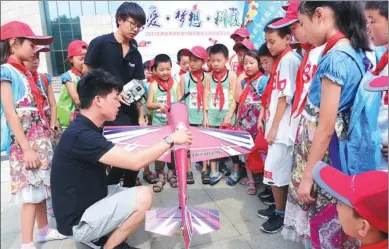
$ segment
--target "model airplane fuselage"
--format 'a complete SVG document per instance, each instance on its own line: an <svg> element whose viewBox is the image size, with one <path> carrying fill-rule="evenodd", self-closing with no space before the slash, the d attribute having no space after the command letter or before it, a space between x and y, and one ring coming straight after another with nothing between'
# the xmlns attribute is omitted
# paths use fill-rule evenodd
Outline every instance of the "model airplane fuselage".
<svg viewBox="0 0 389 249"><path fill-rule="evenodd" d="M187 106L182 102L172 103L168 114L167 114L169 125L162 127L153 126L145 127L105 127L104 133L108 140L131 151L133 151L144 148L178 130L191 130L193 137L193 144L175 145L172 149L174 153L166 152L159 160L167 162L171 161L171 154L174 155L178 180L178 189L179 205L177 206L155 210L151 210L146 213L146 230L155 233L170 236L174 234L177 228L181 228L183 232L185 247L188 249L193 235L201 235L220 229L220 222L219 211L215 210L200 208L187 207L187 185L188 153L190 152L192 162L214 159L250 153L254 143L250 135L246 132L234 131L230 131L189 126Z"/></svg>

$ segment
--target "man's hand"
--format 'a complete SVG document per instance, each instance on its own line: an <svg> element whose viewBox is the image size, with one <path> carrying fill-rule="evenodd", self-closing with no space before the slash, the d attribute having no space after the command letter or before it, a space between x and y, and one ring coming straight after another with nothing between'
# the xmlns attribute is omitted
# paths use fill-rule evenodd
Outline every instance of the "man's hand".
<svg viewBox="0 0 389 249"><path fill-rule="evenodd" d="M128 99L128 96L123 93L120 93L118 97L120 102L126 105L128 105L124 100L124 99Z"/></svg>
<svg viewBox="0 0 389 249"><path fill-rule="evenodd" d="M175 145L176 144L178 145L183 144L192 144L192 132L188 130L184 131L177 131L171 135L173 139Z"/></svg>

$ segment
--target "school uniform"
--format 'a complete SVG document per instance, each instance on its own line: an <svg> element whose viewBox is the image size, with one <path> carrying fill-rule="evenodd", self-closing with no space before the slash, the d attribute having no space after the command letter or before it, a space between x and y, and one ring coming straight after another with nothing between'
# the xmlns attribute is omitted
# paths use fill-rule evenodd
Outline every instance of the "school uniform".
<svg viewBox="0 0 389 249"><path fill-rule="evenodd" d="M198 102L198 97L197 84L198 84L196 80L190 72L189 72L184 75L184 95L189 92L190 92L190 94L185 100L186 105L188 109L189 123L192 126L201 126L203 123L203 105L201 105L199 109L198 107L199 103ZM204 82L206 75L204 71L202 78L201 77L203 86Z"/></svg>

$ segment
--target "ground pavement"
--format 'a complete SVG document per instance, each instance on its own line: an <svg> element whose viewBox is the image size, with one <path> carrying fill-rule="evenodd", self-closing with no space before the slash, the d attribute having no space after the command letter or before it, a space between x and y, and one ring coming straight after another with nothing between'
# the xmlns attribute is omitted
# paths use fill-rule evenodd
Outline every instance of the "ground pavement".
<svg viewBox="0 0 389 249"><path fill-rule="evenodd" d="M192 249L276 249L286 248L289 249L302 249L302 247L292 242L287 242L281 238L280 233L273 235L265 234L260 230L260 226L264 221L256 216L257 209L266 207L254 196L250 196L246 194L244 186L238 185L232 188L226 184L224 178L217 186L202 185L200 172L196 169L194 174L196 182L195 185L190 185L188 189L188 205L193 206L220 210L221 220L221 230L202 236L194 237L192 241ZM20 206L14 203L10 194L9 171L9 163L2 156L1 167L1 249L19 249L21 241L20 226ZM178 233L174 236L170 237L166 237L148 233L144 231L144 224L139 227L135 234L128 240L128 243L141 249L175 249L182 248L183 243L181 235ZM153 208L158 208L171 206L178 204L177 191L166 184L164 191L154 196ZM50 242L36 245L38 249L88 249L68 239L67 240ZM50 225L56 226L54 219L50 219Z"/></svg>

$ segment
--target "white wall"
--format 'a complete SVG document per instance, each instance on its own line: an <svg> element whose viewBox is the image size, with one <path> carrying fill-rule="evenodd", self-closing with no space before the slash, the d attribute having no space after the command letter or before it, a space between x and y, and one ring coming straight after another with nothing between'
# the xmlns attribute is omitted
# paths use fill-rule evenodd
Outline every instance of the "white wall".
<svg viewBox="0 0 389 249"><path fill-rule="evenodd" d="M36 35L43 35L46 29L43 25L44 11L42 7L38 1L1 1L1 25L2 25L11 21L19 21L28 24ZM48 64L47 62L50 57L47 53L42 53L40 57L41 59L39 69L38 67L39 72L48 72Z"/></svg>
<svg viewBox="0 0 389 249"><path fill-rule="evenodd" d="M101 15L89 16L80 16L80 22L81 28L82 40L88 43L89 44L91 40L98 36L106 34L113 32L112 22L114 21L111 15L107 15L99 14Z"/></svg>

